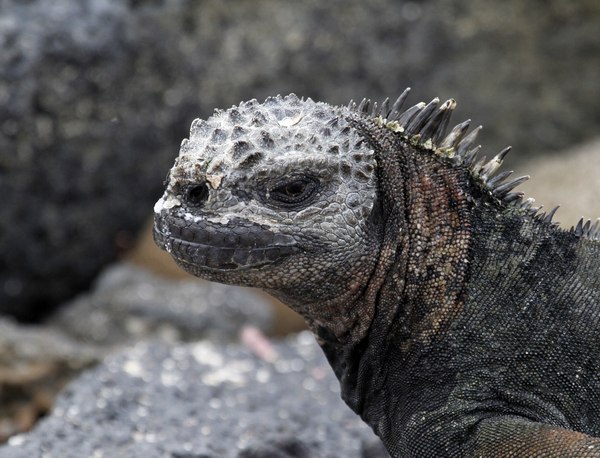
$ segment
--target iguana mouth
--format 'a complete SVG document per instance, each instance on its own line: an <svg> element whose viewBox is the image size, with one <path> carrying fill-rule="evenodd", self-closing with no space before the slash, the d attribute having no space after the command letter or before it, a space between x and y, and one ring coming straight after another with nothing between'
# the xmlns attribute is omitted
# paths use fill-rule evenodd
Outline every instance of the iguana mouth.
<svg viewBox="0 0 600 458"><path fill-rule="evenodd" d="M271 231L263 226L246 221L236 220L226 225L200 220L192 223L176 216L163 213L156 216L153 233L155 242L173 256L178 263L191 265L219 271L244 270L275 263L293 254L301 251L291 236Z"/></svg>

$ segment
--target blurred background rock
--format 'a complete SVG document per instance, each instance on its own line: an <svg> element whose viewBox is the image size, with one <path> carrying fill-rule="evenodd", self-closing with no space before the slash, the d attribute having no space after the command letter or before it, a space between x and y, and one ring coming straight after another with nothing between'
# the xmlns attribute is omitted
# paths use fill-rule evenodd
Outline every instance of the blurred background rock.
<svg viewBox="0 0 600 458"><path fill-rule="evenodd" d="M459 102L455 122L467 118L485 126L480 138L489 157L508 143L514 147L508 167L533 176L523 189L547 208L562 203L557 218L569 228L581 216L600 216L600 141L596 137L600 123L600 3L594 0L529 2L480 0L370 1L353 0L277 2L273 0L240 1L146 0L0 0L0 310L6 360L0 356L0 398L17 386L27 387L12 398L32 399L46 380L54 381L34 405L0 409L0 438L27 427L51 405L53 394L70 376L55 376L54 368L69 367L68 375L100 360L106 353L144 337L175 341L215 337L203 332L216 322L231 318L232 325L225 333L233 339L247 317L261 330L279 335L302 328L301 321L291 312L249 292L218 292L198 282L189 287L153 276L189 281L152 243L148 230L153 204L162 192L162 182L193 119L247 99L291 92L336 104L366 97L376 100L395 96L408 86L413 88L411 101L454 97ZM21 353L29 371L18 372L13 366ZM136 265L115 266L97 278L110 263L126 260ZM115 347L108 345L97 336L115 337ZM189 302L189 288L194 289L198 302ZM55 361L43 370L37 363ZM32 327L14 321L42 323Z"/></svg>

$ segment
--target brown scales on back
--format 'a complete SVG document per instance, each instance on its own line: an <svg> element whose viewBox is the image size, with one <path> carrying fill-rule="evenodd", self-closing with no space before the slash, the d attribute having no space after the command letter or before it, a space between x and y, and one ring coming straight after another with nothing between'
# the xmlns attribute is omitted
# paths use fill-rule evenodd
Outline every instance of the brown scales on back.
<svg viewBox="0 0 600 458"><path fill-rule="evenodd" d="M546 215L514 188L527 177L507 181L510 172L495 173L509 149L489 160L478 159L477 128L468 134L468 120L445 133L455 101L422 103L402 111L406 90L390 108L388 101L369 110L369 101L340 108L291 96L270 98L262 104L252 101L216 113L206 121L194 120L189 140L184 140L164 195L156 205L155 239L187 271L210 280L264 288L303 315L322 347L340 381L343 399L376 431L393 457L477 456L600 456L600 327L600 227L582 221L568 232L552 223L553 210Z"/></svg>

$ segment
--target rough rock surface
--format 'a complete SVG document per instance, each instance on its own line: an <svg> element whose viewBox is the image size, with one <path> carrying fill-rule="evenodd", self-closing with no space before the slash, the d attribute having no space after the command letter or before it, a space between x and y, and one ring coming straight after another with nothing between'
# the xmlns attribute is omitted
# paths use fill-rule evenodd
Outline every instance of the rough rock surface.
<svg viewBox="0 0 600 458"><path fill-rule="evenodd" d="M58 391L80 371L98 362L103 354L97 349L73 340L58 331L44 327L19 325L7 319L0 319L0 443L5 441L9 436L28 429L44 414L49 410Z"/></svg>
<svg viewBox="0 0 600 458"><path fill-rule="evenodd" d="M170 281L162 279L142 269L127 263L119 263L106 269L98 279L92 292L84 294L67 304L47 323L78 341L100 347L115 348L144 339L158 337L167 342L207 339L216 342L237 340L242 326L253 326L265 332L269 331L272 325L272 314L270 305L247 288L231 287L220 284L190 280Z"/></svg>
<svg viewBox="0 0 600 458"><path fill-rule="evenodd" d="M23 319L36 319L87 286L103 265L114 259L119 250L123 250L147 214L178 140L178 127L187 125L185 103L176 108L164 101L164 93L176 70L160 60L167 50L160 50L163 41L152 38L154 45L146 47L150 40L139 27L135 28L130 8L123 2L111 0L70 0L55 2L5 0L0 2L0 191L3 198L0 215L0 310Z"/></svg>
<svg viewBox="0 0 600 458"><path fill-rule="evenodd" d="M221 342L237 340L248 329L269 330L272 323L271 306L245 289L189 280L175 281L162 280L141 269L123 263L108 268L100 277L95 288L66 306L49 322L43 325L19 325L7 319L0 319L0 443L16 433L27 430L52 407L57 392L84 369L96 364L106 355L141 340L150 339L171 343L204 338Z"/></svg>
<svg viewBox="0 0 600 458"><path fill-rule="evenodd" d="M377 0L277 2L270 0L222 2L200 2L189 0L66 0L59 2L0 0L0 196L0 310L25 319L36 319L87 286L99 270L127 246L160 192L161 182L193 117L244 99L291 91L335 103L344 103L351 97L381 98L399 93L405 86L414 86L415 98L456 97L460 103L458 117L468 116L485 125L484 143L493 151L510 142L517 151L558 149L596 132L599 121L598 90L600 43L597 39L600 11L597 0L570 2L555 0L534 6L517 0L503 1L430 0L423 2Z"/></svg>
<svg viewBox="0 0 600 458"><path fill-rule="evenodd" d="M387 457L378 439L340 399L337 381L312 336L306 332L284 342L274 345L269 359L261 359L246 348L234 345L220 346L207 342L175 346L141 343L129 350L108 358L103 365L85 373L62 393L52 414L41 422L32 433L13 437L6 446L0 448L0 457L15 458L41 455L49 457L112 456L143 457L262 457Z"/></svg>

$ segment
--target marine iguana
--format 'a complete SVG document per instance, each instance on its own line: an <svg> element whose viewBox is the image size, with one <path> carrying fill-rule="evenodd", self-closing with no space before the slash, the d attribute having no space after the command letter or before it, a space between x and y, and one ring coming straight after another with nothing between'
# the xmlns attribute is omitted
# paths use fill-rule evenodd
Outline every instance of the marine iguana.
<svg viewBox="0 0 600 458"><path fill-rule="evenodd" d="M402 110L408 89L392 104L351 103L343 108L290 95L269 98L262 104L252 100L192 123L190 138L183 140L179 157L169 174L166 191L155 207L155 240L186 270L207 280L263 288L300 313L316 337L341 384L342 397L380 436L391 455L397 457L487 456L600 457L600 228L586 221L566 232L552 221L555 209L546 214L514 188L528 177L507 180L511 172L496 173L509 147L489 160L478 159L477 128L468 133L469 120L459 124L445 135L455 101L422 103Z"/></svg>

